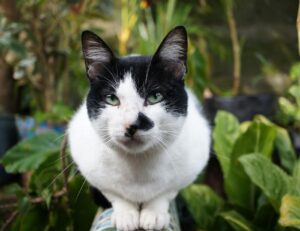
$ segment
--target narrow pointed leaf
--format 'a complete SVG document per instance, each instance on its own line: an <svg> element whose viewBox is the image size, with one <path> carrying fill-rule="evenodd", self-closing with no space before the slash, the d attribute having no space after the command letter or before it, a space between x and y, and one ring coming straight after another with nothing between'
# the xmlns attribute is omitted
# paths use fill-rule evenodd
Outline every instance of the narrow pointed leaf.
<svg viewBox="0 0 300 231"><path fill-rule="evenodd" d="M222 218L226 220L232 227L234 230L239 231L252 231L256 230L254 229L252 224L240 214L238 212L231 210L233 211L230 211L224 212L220 214Z"/></svg>

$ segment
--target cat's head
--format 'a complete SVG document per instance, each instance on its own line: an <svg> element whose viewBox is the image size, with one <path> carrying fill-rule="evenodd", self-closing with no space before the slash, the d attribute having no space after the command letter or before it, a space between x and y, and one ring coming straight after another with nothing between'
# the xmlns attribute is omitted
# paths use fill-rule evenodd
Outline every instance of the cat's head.
<svg viewBox="0 0 300 231"><path fill-rule="evenodd" d="M153 56L129 56L117 58L103 40L93 33L88 31L82 32L82 45L86 68L87 76L90 83L90 89L86 100L89 117L93 126L101 138L110 147L120 149L126 152L135 154L144 152L152 148L159 148L164 149L179 135L187 113L187 95L184 86L184 76L186 72L187 42L187 34L184 27L178 26L168 33Z"/></svg>

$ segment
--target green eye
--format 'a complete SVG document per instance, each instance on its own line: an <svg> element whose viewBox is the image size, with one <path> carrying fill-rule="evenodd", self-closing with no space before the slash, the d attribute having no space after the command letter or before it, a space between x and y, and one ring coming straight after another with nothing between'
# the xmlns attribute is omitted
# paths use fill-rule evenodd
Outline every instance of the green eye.
<svg viewBox="0 0 300 231"><path fill-rule="evenodd" d="M105 101L106 103L111 105L114 106L118 106L120 103L119 99L114 95L112 94L107 95L105 97Z"/></svg>
<svg viewBox="0 0 300 231"><path fill-rule="evenodd" d="M163 97L161 93L157 92L150 94L147 98L147 103L150 105L156 104L157 103L161 101L162 101Z"/></svg>

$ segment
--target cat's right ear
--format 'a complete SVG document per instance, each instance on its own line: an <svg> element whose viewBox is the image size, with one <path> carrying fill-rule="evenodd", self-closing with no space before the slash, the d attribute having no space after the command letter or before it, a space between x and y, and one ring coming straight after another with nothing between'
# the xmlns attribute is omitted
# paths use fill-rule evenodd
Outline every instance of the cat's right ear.
<svg viewBox="0 0 300 231"><path fill-rule="evenodd" d="M92 80L96 78L103 69L113 61L114 57L113 53L103 40L94 33L89 31L83 31L82 36L81 35L83 56L85 61L87 76Z"/></svg>

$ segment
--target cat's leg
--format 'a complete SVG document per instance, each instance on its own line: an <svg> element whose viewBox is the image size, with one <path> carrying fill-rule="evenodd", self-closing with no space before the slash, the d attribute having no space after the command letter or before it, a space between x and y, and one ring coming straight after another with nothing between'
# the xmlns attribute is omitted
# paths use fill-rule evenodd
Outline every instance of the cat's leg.
<svg viewBox="0 0 300 231"><path fill-rule="evenodd" d="M140 228L147 230L160 230L164 228L167 228L170 222L169 206L171 200L174 199L177 193L167 193L169 194L164 194L149 201L144 203L140 214L140 220L139 224Z"/></svg>
<svg viewBox="0 0 300 231"><path fill-rule="evenodd" d="M103 192L103 193L112 204L113 209L113 213L111 218L112 224L118 231L130 231L138 229L139 225L139 207L137 203L134 203L126 200L112 193Z"/></svg>

